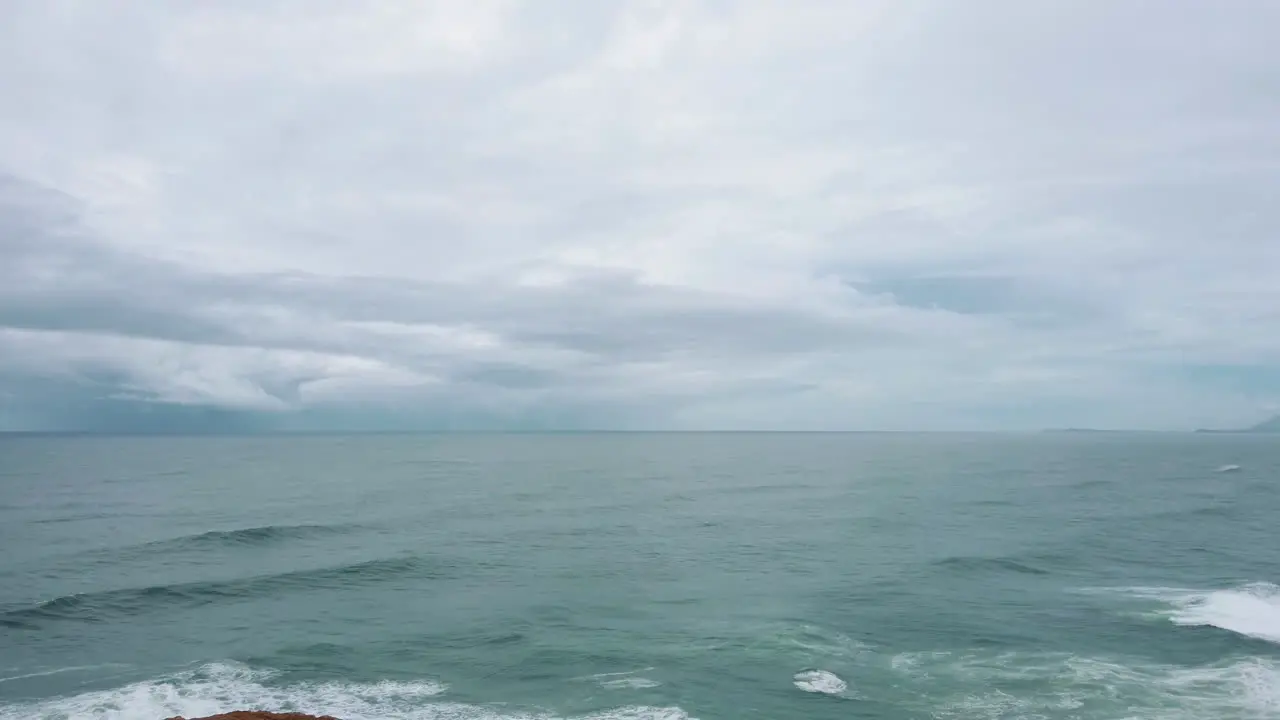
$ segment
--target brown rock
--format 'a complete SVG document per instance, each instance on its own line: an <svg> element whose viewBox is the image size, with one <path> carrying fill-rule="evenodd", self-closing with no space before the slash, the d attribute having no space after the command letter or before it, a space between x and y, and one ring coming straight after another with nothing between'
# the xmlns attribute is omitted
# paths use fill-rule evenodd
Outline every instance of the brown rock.
<svg viewBox="0 0 1280 720"><path fill-rule="evenodd" d="M278 713L255 711L237 711L233 712L200 718L193 718L189 720L339 720L330 716L316 716L299 713ZM188 720L179 716L167 720Z"/></svg>

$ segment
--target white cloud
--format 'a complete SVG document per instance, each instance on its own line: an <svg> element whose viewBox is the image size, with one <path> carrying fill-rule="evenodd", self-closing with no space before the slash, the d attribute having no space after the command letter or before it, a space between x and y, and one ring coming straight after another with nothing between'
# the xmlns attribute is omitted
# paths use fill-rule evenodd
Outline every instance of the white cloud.
<svg viewBox="0 0 1280 720"><path fill-rule="evenodd" d="M451 412L491 426L812 427L974 428L1093 424L1162 427L1248 423L1280 401L1279 211L1268 191L1280 178L1274 8L1258 2L1170 2L1157 9L1126 2L965 3L597 2L352 3L279 1L186 5L11 2L0 36L0 90L10 101L0 123L0 246L9 261L0 271L0 384L56 379L83 394L298 417L387 412L395 422L435 422Z"/></svg>

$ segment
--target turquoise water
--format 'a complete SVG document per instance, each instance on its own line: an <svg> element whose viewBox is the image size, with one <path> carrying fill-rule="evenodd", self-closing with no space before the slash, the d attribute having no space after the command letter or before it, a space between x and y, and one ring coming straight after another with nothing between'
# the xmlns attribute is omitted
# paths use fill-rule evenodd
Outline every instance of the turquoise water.
<svg viewBox="0 0 1280 720"><path fill-rule="evenodd" d="M160 718L248 707L333 713L344 718L597 718L1177 718L1215 720L1280 716L1280 546L1280 438L1259 436L1122 435L607 434L150 438L0 437L0 718L65 717Z"/></svg>

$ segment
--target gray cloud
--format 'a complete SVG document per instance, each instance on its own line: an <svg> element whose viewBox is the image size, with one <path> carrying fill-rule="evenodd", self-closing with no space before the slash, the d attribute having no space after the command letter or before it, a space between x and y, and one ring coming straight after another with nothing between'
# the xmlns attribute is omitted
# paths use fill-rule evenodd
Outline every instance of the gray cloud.
<svg viewBox="0 0 1280 720"><path fill-rule="evenodd" d="M874 3L790 6L765 0L735 3L494 2L389 8L370 4L271 2L189 6L12 4L0 36L0 90L13 102L0 121L0 419L7 428L702 428L973 428L1095 424L1164 427L1249 423L1280 401L1256 369L1280 364L1280 213L1267 190L1280 180L1280 146L1274 134L1280 61L1269 36L1277 12L1263 3L1086 3Z"/></svg>

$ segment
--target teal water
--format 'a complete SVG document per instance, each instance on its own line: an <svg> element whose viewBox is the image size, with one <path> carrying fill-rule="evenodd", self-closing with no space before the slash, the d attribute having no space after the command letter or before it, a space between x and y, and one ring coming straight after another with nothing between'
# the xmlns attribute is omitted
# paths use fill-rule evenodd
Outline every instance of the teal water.
<svg viewBox="0 0 1280 720"><path fill-rule="evenodd" d="M1280 716L1280 541L1280 437L1182 435L605 434L599 435L466 435L201 438L0 437L0 718L159 718L245 708L328 712L346 719L661 718L1166 718L1216 720Z"/></svg>

